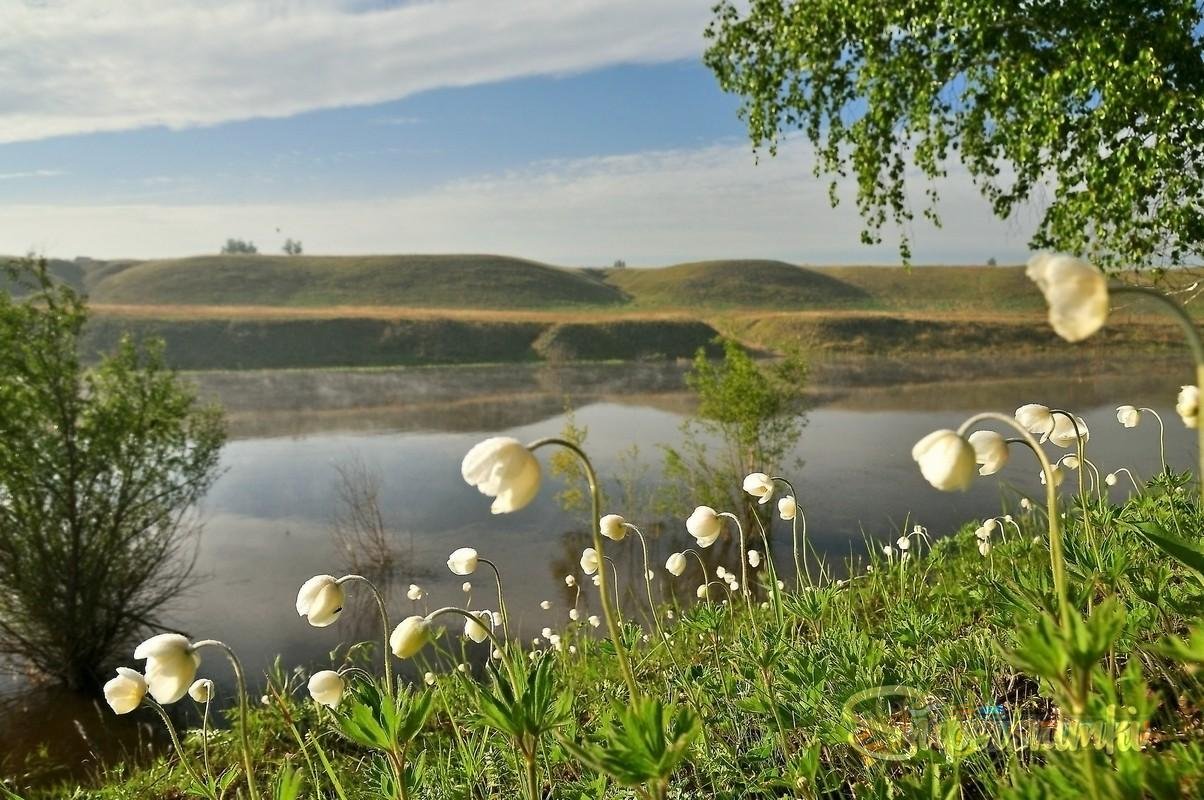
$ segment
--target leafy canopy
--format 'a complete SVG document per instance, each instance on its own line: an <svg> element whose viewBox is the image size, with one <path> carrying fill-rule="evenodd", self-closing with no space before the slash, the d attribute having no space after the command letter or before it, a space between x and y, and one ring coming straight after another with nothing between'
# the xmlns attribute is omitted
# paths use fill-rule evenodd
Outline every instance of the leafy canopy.
<svg viewBox="0 0 1204 800"><path fill-rule="evenodd" d="M801 130L816 149L815 175L831 175L830 197L836 203L836 177L855 177L865 243L878 243L888 222L899 227L901 257L910 258L908 172L917 170L928 182L924 215L937 222L935 180L945 177L952 162L959 161L1001 218L1034 203L1045 207L1031 245L1089 255L1102 264L1182 263L1199 257L1204 247L1204 176L1204 60L1201 53L1202 5L1198 0L1030 0L1017 4L984 0L753 0L739 3L721 0L709 29L706 61L724 89L744 96L742 110L754 147L774 150L784 135Z"/></svg>

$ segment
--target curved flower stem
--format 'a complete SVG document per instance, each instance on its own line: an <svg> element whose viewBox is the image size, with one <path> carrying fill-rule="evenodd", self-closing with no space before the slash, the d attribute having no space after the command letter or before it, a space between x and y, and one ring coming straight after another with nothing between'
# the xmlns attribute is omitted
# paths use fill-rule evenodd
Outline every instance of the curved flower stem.
<svg viewBox="0 0 1204 800"><path fill-rule="evenodd" d="M773 608L776 619L780 626L784 621L784 613L781 598L781 591L778 586L778 579L765 526L761 521L758 514L753 517L757 522L759 530L765 549L765 561L770 593L773 600Z"/></svg>
<svg viewBox="0 0 1204 800"><path fill-rule="evenodd" d="M156 711L163 721L179 757L181 764L191 779L199 785L204 787L210 797L215 797L210 785L199 777L190 765L175 728L164 708L153 699L146 697L143 701Z"/></svg>
<svg viewBox="0 0 1204 800"><path fill-rule="evenodd" d="M1130 480L1135 490L1139 493L1141 492L1141 488L1131 471L1128 468L1122 467L1115 470L1114 473L1124 472Z"/></svg>
<svg viewBox="0 0 1204 800"><path fill-rule="evenodd" d="M1154 409L1147 407L1140 407L1138 411L1149 412L1157 420L1159 427L1159 437L1160 455L1163 471L1164 473L1168 471L1168 466L1166 458L1165 443L1165 426L1162 417Z"/></svg>
<svg viewBox="0 0 1204 800"><path fill-rule="evenodd" d="M208 725L210 713L211 698L207 698L204 704L202 722L202 749L203 763L207 779L212 783L213 777L209 755L208 740Z"/></svg>
<svg viewBox="0 0 1204 800"><path fill-rule="evenodd" d="M796 571L796 588L801 588L802 575L806 569L808 585L813 585L806 553L808 545L806 526L806 519L800 504L798 494L790 481L784 477L778 476L773 476L770 481L779 481L786 486L795 502L795 513L791 521L794 564ZM802 565L800 568L800 548L799 521L802 517Z"/></svg>
<svg viewBox="0 0 1204 800"><path fill-rule="evenodd" d="M682 554L689 553L694 555L698 561L703 577L703 585L709 586L709 578L705 563L701 556L695 549L688 548L684 550Z"/></svg>
<svg viewBox="0 0 1204 800"><path fill-rule="evenodd" d="M249 710L245 674L241 663L231 647L220 641L209 639L193 643L193 648L198 650L204 647L215 647L223 651L234 672L239 698L240 733L244 766L251 800L259 800L260 796L253 772L253 760L251 756L249 732Z"/></svg>
<svg viewBox="0 0 1204 800"><path fill-rule="evenodd" d="M619 590L619 580L617 570L617 566L614 561L607 556L602 556L602 560L610 565L614 582L613 588L616 618L620 627L625 624L621 608L621 598ZM606 591L601 585L599 587L600 591ZM604 572L604 567L600 567L599 572Z"/></svg>
<svg viewBox="0 0 1204 800"><path fill-rule="evenodd" d="M1079 462L1079 469L1076 470L1080 501L1082 505L1084 531L1089 541L1093 539L1093 531L1087 506L1088 498L1086 486L1085 469L1083 465L1085 461L1085 442L1076 417L1073 413L1059 408L1049 410L1051 415L1062 415L1070 421L1075 433L1075 455Z"/></svg>
<svg viewBox="0 0 1204 800"><path fill-rule="evenodd" d="M439 616L447 614L454 614L459 615L478 624L485 632L493 647L504 653L504 644L492 631L492 625L485 625L481 619L472 612L455 606L446 606L437 609L426 615L425 619L429 623ZM511 670L510 659L504 657L503 662L509 671ZM511 678L515 679L512 671Z"/></svg>
<svg viewBox="0 0 1204 800"><path fill-rule="evenodd" d="M995 412L982 412L971 417L959 427L957 433L962 436L977 423L990 420L1009 426L1018 432L1022 441L1031 449L1038 460L1046 478L1046 499L1052 575L1062 624L1065 629L1069 629L1070 613L1066 582L1062 535L1057 509L1057 489L1054 483L1053 469L1048 458L1033 436L1012 417Z"/></svg>
<svg viewBox="0 0 1204 800"><path fill-rule="evenodd" d="M362 576L355 574L349 574L338 579L335 583L340 585L344 583L357 581L366 584L373 596L378 608L383 630L382 648L384 665L384 676L388 697L393 697L395 692L390 660L389 639L391 632L387 604L382 594L373 582Z"/></svg>
<svg viewBox="0 0 1204 800"><path fill-rule="evenodd" d="M636 526L628 523L623 524L638 536L641 544L643 560L644 575L650 612L655 626L662 641L665 637L660 621L653 595L647 544L644 535Z"/></svg>
<svg viewBox="0 0 1204 800"><path fill-rule="evenodd" d="M717 516L729 518L735 523L738 533L740 553L739 553L741 569L741 590L746 593L747 604L751 611L751 600L748 595L747 566L747 550L744 530L738 518L730 512L720 512Z"/></svg>
<svg viewBox="0 0 1204 800"><path fill-rule="evenodd" d="M569 450L579 459L585 471L591 495L593 511L591 529L594 548L600 558L605 555L600 530L601 506L601 496L596 474L588 457L580 447L568 440L557 438L543 438L528 445L529 450L534 451L542 447L552 445L563 447ZM601 602L609 633L615 646L616 654L623 677L633 700L639 695L634 675L624 648L609 596L608 582L604 570L600 570L601 577L600 586Z"/></svg>
<svg viewBox="0 0 1204 800"><path fill-rule="evenodd" d="M1112 295L1123 294L1134 294L1155 300L1173 315L1182 328L1196 366L1196 387L1204 386L1204 343L1194 321L1181 304L1176 302L1162 293L1148 287L1134 286L1113 286L1108 288ZM1199 486L1201 506L1204 506L1204 426L1197 426L1198 465L1197 480Z"/></svg>
<svg viewBox="0 0 1204 800"><path fill-rule="evenodd" d="M487 565L492 569L497 583L499 612L503 625L503 633L507 640L510 640L509 617L508 612L503 598L502 581L498 567L488 559L478 557L478 561Z"/></svg>

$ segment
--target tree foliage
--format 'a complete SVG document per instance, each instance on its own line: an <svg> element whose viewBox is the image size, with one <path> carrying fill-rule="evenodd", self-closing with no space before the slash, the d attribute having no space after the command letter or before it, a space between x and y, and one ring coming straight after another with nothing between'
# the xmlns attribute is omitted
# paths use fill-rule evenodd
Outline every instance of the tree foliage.
<svg viewBox="0 0 1204 800"><path fill-rule="evenodd" d="M0 655L10 655L69 685L79 687L94 682L110 653L155 625L156 612L185 586L192 562L183 551L190 533L187 512L213 481L224 436L220 415L215 409L198 407L193 395L163 363L161 345L138 346L128 338L94 367L82 363L78 343L88 315L82 296L51 278L44 263L25 262L8 267L11 278L31 290L21 301L0 291L0 524Z"/></svg>
<svg viewBox="0 0 1204 800"><path fill-rule="evenodd" d="M900 255L910 258L908 173L916 170L929 182L923 214L937 222L935 183L959 160L1000 218L1010 216L1030 204L1045 204L1032 244L1091 256L1104 264L1185 263L1199 258L1204 247L1204 60L1201 53L1202 5L1198 0L1030 0L1017 4L982 0L753 0L739 3L721 0L709 29L706 60L725 89L743 96L742 114L755 147L774 151L782 137L801 130L816 149L815 174L832 176L831 197L836 202L836 178L852 174L857 186L857 204L865 224L861 240L876 244L890 222L900 227Z"/></svg>
<svg viewBox="0 0 1204 800"><path fill-rule="evenodd" d="M228 238L221 249L221 254L257 254L258 250L256 246L253 242L235 238Z"/></svg>

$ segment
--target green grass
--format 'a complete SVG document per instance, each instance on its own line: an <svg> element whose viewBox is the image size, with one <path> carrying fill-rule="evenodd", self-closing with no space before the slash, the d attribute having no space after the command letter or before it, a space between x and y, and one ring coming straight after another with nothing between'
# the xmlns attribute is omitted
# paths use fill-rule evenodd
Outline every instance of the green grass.
<svg viewBox="0 0 1204 800"><path fill-rule="evenodd" d="M1118 505L1089 491L1077 506L1066 489L1065 541L1074 634L1067 639L1057 626L1045 521L1040 510L1011 509L1014 521L991 533L993 547L985 558L978 550L977 519L932 546L913 536L907 562L872 548L847 582L828 579L775 594L765 565L758 570L758 597L750 604L716 584L709 603L687 602L703 579L692 557L688 573L673 580L656 564L658 584L670 583L674 597L654 612L666 638L647 620L624 635L639 691L695 715L701 725L670 776L668 797L1139 798L1199 797L1204 790L1204 751L1199 736L1204 690L1195 670L1204 660L1204 632L1183 643L1204 605L1202 577L1137 533L1133 526L1154 522L1199 546L1204 521L1188 476L1160 477ZM405 680L406 698L431 698L433 710L406 751L415 797L521 797L525 770L504 728L544 720L555 729L538 737L537 783L557 798L630 798L613 777L646 767L633 754L607 766L604 749L655 747L660 735L615 722L627 696L613 648L589 625L564 618L555 628L563 641L532 663L519 652L512 667L519 679L536 681L542 693L523 706L524 721L496 714L498 687L509 680L501 668L493 677L458 673L461 623L450 620L447 635L409 662L411 676L429 669L437 675L433 688ZM284 665L270 680L267 706L255 706L249 719L254 763L262 787L285 768L301 772L308 797L377 798L387 760L327 713L319 714L306 696L305 679ZM159 800L183 796L190 782L174 754L100 773L93 787L15 788L27 799ZM361 688L341 701L340 718L373 716L385 701L357 675L348 678ZM239 769L238 737L225 728L209 740L214 772ZM1073 745L1074 720L1090 722L1109 749ZM608 555L625 563L640 557L638 541L607 542ZM201 770L200 738L190 733L186 748L189 763ZM884 688L895 704L857 703ZM779 568L790 562L789 550L775 554ZM479 657L490 646L468 645ZM642 598L642 585L623 588Z"/></svg>
<svg viewBox="0 0 1204 800"><path fill-rule="evenodd" d="M760 260L717 260L680 264L654 269L612 269L605 272L605 279L629 295L633 303L643 307L708 308L807 309L864 307L872 303L872 295L863 288L845 282L822 271L804 268L778 261Z"/></svg>

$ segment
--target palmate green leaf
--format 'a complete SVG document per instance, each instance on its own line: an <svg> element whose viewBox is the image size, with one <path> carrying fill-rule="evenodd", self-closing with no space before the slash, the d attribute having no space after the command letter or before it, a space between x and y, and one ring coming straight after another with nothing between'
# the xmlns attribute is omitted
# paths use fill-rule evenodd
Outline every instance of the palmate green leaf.
<svg viewBox="0 0 1204 800"><path fill-rule="evenodd" d="M290 765L284 764L278 773L273 786L273 800L298 800L304 783L304 774Z"/></svg>
<svg viewBox="0 0 1204 800"><path fill-rule="evenodd" d="M594 771L608 775L620 785L633 786L667 780L688 754L692 741L701 729L701 723L695 714L686 707L667 707L658 699L639 699L616 713L616 719L609 724L599 742L578 743L562 739L561 743L568 751Z"/></svg>
<svg viewBox="0 0 1204 800"><path fill-rule="evenodd" d="M1193 571L1197 578L1204 584L1204 545L1175 535L1167 531L1156 522L1145 522L1143 523L1129 523L1133 529L1164 552Z"/></svg>
<svg viewBox="0 0 1204 800"><path fill-rule="evenodd" d="M557 687L554 670L555 660L551 652L544 652L533 662L528 662L519 650L515 655L506 654L508 665L491 665L493 679L490 687L481 687L478 691L478 722L516 739L525 736L537 738L565 724L569 718L572 696Z"/></svg>
<svg viewBox="0 0 1204 800"><path fill-rule="evenodd" d="M1187 640L1172 636L1155 646L1156 651L1168 657L1180 662L1192 664L1204 664L1204 627L1196 626L1190 629Z"/></svg>
<svg viewBox="0 0 1204 800"><path fill-rule="evenodd" d="M389 751L415 738L427 720L433 704L433 696L428 689L412 694L400 692L392 701L378 684L365 682L356 685L343 705L336 713L338 731L347 739L362 746L378 750Z"/></svg>

